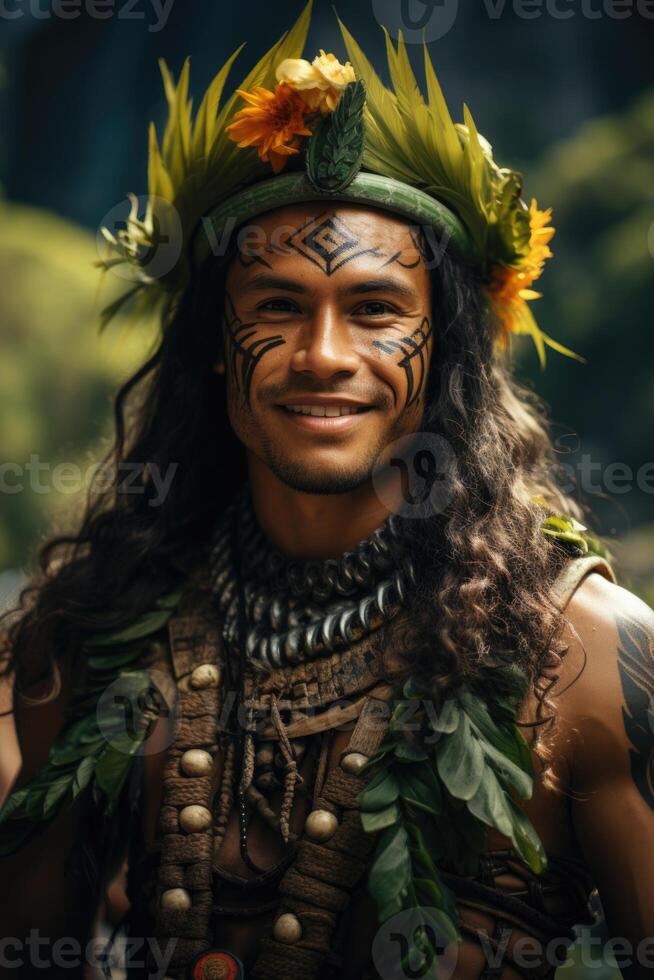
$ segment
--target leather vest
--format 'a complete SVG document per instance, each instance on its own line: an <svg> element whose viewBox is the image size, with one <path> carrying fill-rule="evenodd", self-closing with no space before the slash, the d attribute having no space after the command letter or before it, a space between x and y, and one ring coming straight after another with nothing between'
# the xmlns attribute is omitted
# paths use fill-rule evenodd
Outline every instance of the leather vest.
<svg viewBox="0 0 654 980"><path fill-rule="evenodd" d="M305 831L300 837L290 860L259 894L258 913L267 917L269 929L244 973L251 980L326 980L349 977L347 958L355 938L349 932L350 912L365 893L366 867L375 839L361 829L356 799L364 780L345 760L354 753L370 757L383 737L386 726L386 704L406 672L406 662L388 640L386 627L374 631L344 652L266 674L246 677L245 694L262 711L269 709L272 697L289 706L285 728L291 737L308 732L311 738L347 722L352 732L340 763L322 772L311 807L334 815L336 829L327 840L317 840ZM184 754L200 749L215 759L224 749L217 719L224 718L227 663L218 620L200 575L197 590L188 591L168 625L167 642L154 648L150 665L171 674L176 688L174 736L166 757L157 847L144 854L133 846L127 887L132 907L130 931L133 935L155 934L162 948L171 938L176 942L166 977L231 977L228 968L210 953L216 946L216 925L227 910L222 907L214 844L221 831L210 818L206 826L188 824L189 807L214 815L218 788L214 775L188 772ZM488 847L477 876L462 876L447 868L440 869L445 882L455 895L465 943L479 944L478 921L491 921L483 965L471 974L489 980L512 963L511 951L515 940L527 936L544 945L552 939L573 939L573 925L589 920L588 899L593 886L580 862L549 856L549 871L539 877L530 872L511 847ZM601 558L588 556L569 561L556 583L554 597L562 610L585 576L594 570L614 581L612 568ZM372 980L383 975L371 960L355 974L358 980ZM555 967L546 964L519 972L539 980L550 977ZM285 936L275 925L284 915L298 926Z"/></svg>

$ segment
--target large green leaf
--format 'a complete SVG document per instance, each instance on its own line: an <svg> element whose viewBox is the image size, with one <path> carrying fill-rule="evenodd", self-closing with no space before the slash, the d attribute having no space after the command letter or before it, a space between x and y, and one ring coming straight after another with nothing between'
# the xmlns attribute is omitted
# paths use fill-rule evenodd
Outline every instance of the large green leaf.
<svg viewBox="0 0 654 980"><path fill-rule="evenodd" d="M528 745L518 728L513 723L510 727L505 725L500 726L493 719L487 707L480 698L473 695L470 691L463 690L460 695L466 713L474 724L491 744L515 764L533 777L533 765Z"/></svg>
<svg viewBox="0 0 654 980"><path fill-rule="evenodd" d="M512 837L513 827L512 815L509 809L509 801L493 771L487 766L481 781L475 794L467 803L469 811L476 817L487 825L495 828L508 837Z"/></svg>
<svg viewBox="0 0 654 980"><path fill-rule="evenodd" d="M393 774L385 770L377 773L370 783L359 795L359 802L364 811L378 811L390 806L398 798L399 788L397 780Z"/></svg>
<svg viewBox="0 0 654 980"><path fill-rule="evenodd" d="M72 794L74 799L88 785L94 773L95 767L95 758L92 756L86 756L80 763L76 769L72 785Z"/></svg>
<svg viewBox="0 0 654 980"><path fill-rule="evenodd" d="M501 782L513 788L522 799L530 799L533 791L533 781L532 777L505 755L487 741L483 743L483 750L487 761L493 768Z"/></svg>
<svg viewBox="0 0 654 980"><path fill-rule="evenodd" d="M435 816L441 812L442 804L442 794L432 764L427 765L405 766L398 770L397 779L400 795L405 802Z"/></svg>
<svg viewBox="0 0 654 980"><path fill-rule="evenodd" d="M432 729L436 732L444 734L450 734L455 731L459 723L460 707L458 701L452 698L446 701L439 712L434 718L430 718L430 722Z"/></svg>
<svg viewBox="0 0 654 980"><path fill-rule="evenodd" d="M163 609L159 611L153 611L145 614L135 623L116 632L101 634L92 637L85 642L85 647L91 650L95 648L122 644L143 638L155 632L165 625L170 617L170 609Z"/></svg>
<svg viewBox="0 0 654 980"><path fill-rule="evenodd" d="M513 828L512 839L518 851L531 870L538 874L542 873L547 868L547 858L541 841L533 826L525 814L513 801L509 801L509 808L513 821Z"/></svg>
<svg viewBox="0 0 654 980"><path fill-rule="evenodd" d="M411 865L407 834L403 825L400 823L385 831L378 844L369 873L369 883L370 891L377 904L380 920L384 921L401 910L411 883Z"/></svg>
<svg viewBox="0 0 654 980"><path fill-rule="evenodd" d="M422 748L404 741L397 744L395 750L395 757L400 761L405 763L420 762L426 761L429 757L428 753Z"/></svg>
<svg viewBox="0 0 654 980"><path fill-rule="evenodd" d="M104 792L111 804L116 799L130 769L134 753L138 750L141 740L136 739L119 745L109 744L99 757L95 770L95 776L97 784Z"/></svg>
<svg viewBox="0 0 654 980"><path fill-rule="evenodd" d="M52 783L45 794L43 801L43 815L46 819L55 811L58 803L67 792L71 785L71 780L67 774L58 778Z"/></svg>
<svg viewBox="0 0 654 980"><path fill-rule="evenodd" d="M461 712L457 728L453 733L444 737L437 747L436 756L438 773L451 794L458 799L468 800L474 796L477 791L484 772L484 759L482 749L465 712Z"/></svg>
<svg viewBox="0 0 654 980"><path fill-rule="evenodd" d="M383 809L371 811L363 810L361 813L361 820L363 827L366 832L374 832L384 829L397 823L399 818L399 810L396 803L393 803Z"/></svg>

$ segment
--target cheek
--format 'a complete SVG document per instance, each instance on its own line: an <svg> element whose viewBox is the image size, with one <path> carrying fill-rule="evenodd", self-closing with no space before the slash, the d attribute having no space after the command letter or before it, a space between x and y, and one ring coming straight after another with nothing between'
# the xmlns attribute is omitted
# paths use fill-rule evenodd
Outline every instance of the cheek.
<svg viewBox="0 0 654 980"><path fill-rule="evenodd" d="M433 339L430 333L415 331L400 337L396 332L387 338L371 341L369 348L369 360L372 368L394 392L396 411L410 412L423 409L429 368L433 349Z"/></svg>

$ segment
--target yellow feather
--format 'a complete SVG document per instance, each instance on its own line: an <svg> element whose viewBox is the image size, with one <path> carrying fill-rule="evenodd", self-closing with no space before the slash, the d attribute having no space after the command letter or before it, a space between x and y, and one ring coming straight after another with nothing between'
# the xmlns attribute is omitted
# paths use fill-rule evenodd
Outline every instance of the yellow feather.
<svg viewBox="0 0 654 980"><path fill-rule="evenodd" d="M428 46L424 43L423 48L429 110L434 128L433 140L449 174L456 174L461 164L463 153L459 137L451 117L429 55Z"/></svg>
<svg viewBox="0 0 654 980"><path fill-rule="evenodd" d="M150 197L160 197L172 203L174 197L174 193L170 177L163 163L159 149L154 123L150 122L149 131L148 178L148 189Z"/></svg>
<svg viewBox="0 0 654 980"><path fill-rule="evenodd" d="M193 157L208 159L213 138L213 128L218 113L218 109L226 80L234 61L243 48L242 43L225 63L208 86L199 107L196 117L193 138Z"/></svg>
<svg viewBox="0 0 654 980"><path fill-rule="evenodd" d="M237 88L249 90L258 85L271 89L276 85L275 71L278 64L284 59L301 57L306 41L312 9L312 0L309 0L300 16L290 31L286 34L263 56ZM241 99L235 92L227 101L221 110L216 120L210 154L212 160L220 158L224 167L228 168L230 162L237 161L240 169L244 161L244 155L224 131L238 107Z"/></svg>
<svg viewBox="0 0 654 980"><path fill-rule="evenodd" d="M566 347L543 332L538 325L529 306L525 303L523 307L522 314L517 322L513 324L511 334L523 334L531 336L538 354L541 370L546 367L546 354L545 349L546 345L564 355L583 363L587 363L585 358Z"/></svg>
<svg viewBox="0 0 654 980"><path fill-rule="evenodd" d="M492 194L489 179L488 163L484 156L475 123L468 107L464 103L464 122L468 129L469 138L464 151L467 166L469 193L477 219L472 230L481 250L485 252L485 243L492 200Z"/></svg>
<svg viewBox="0 0 654 980"><path fill-rule="evenodd" d="M386 88L359 46L345 26L339 19L339 25L350 61L354 68L357 77L364 82L366 93L365 123L366 127L366 147L382 160L398 156L397 148L405 145L406 135L398 110L397 100L392 92ZM374 119L374 128L370 130L370 124Z"/></svg>

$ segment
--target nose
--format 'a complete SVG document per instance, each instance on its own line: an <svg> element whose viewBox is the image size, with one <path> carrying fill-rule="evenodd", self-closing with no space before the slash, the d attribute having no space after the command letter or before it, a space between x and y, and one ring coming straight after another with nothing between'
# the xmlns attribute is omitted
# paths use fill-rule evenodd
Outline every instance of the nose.
<svg viewBox="0 0 654 980"><path fill-rule="evenodd" d="M354 374L359 367L360 359L353 348L351 335L347 325L337 311L332 308L326 307L316 311L310 321L306 323L298 337L297 347L291 359L291 369L300 372L310 372L323 379L328 378L337 373L343 372Z"/></svg>

